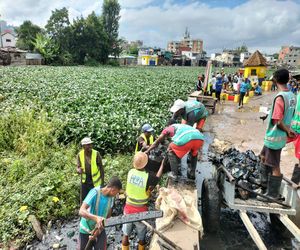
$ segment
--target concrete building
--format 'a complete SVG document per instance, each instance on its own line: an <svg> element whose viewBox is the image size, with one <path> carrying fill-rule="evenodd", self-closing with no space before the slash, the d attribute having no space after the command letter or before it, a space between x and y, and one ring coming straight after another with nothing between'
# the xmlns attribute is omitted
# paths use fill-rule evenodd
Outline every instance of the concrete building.
<svg viewBox="0 0 300 250"><path fill-rule="evenodd" d="M232 50L224 49L222 53L215 53L211 55L211 60L215 61L219 64L225 66L238 66L241 64L240 61L240 56L238 52L234 50Z"/></svg>
<svg viewBox="0 0 300 250"><path fill-rule="evenodd" d="M177 53L178 50L180 46L180 42L178 41L172 41L170 42L169 42L167 47L167 51L174 53L174 54Z"/></svg>
<svg viewBox="0 0 300 250"><path fill-rule="evenodd" d="M1 36L0 46L3 47L16 47L16 39L15 35L9 32L4 32L6 33L2 33Z"/></svg>
<svg viewBox="0 0 300 250"><path fill-rule="evenodd" d="M266 60L268 65L271 66L275 65L277 61L273 55L264 55L264 56Z"/></svg>
<svg viewBox="0 0 300 250"><path fill-rule="evenodd" d="M280 50L277 62L277 64L281 65L285 65L291 67L296 67L300 65L300 47L290 46L282 46L281 50Z"/></svg>
<svg viewBox="0 0 300 250"><path fill-rule="evenodd" d="M242 52L240 55L240 62L243 63L244 63L244 61L250 58L251 54L250 52Z"/></svg>
<svg viewBox="0 0 300 250"><path fill-rule="evenodd" d="M221 53L212 53L210 57L211 60L215 60L216 58L217 57L221 55Z"/></svg>
<svg viewBox="0 0 300 250"><path fill-rule="evenodd" d="M11 65L26 65L26 53L27 51L15 48L7 47L3 48L1 48L0 51L3 53L9 54L11 59L10 62Z"/></svg>
<svg viewBox="0 0 300 250"><path fill-rule="evenodd" d="M178 49L181 47L189 47L193 53L202 53L203 51L203 40L199 39L192 39L188 30L187 28L186 30L183 39L180 41L172 41L168 43L167 50L173 53L178 53Z"/></svg>
<svg viewBox="0 0 300 250"><path fill-rule="evenodd" d="M151 66L157 66L158 64L158 56L153 48L140 48L138 54L138 65Z"/></svg>

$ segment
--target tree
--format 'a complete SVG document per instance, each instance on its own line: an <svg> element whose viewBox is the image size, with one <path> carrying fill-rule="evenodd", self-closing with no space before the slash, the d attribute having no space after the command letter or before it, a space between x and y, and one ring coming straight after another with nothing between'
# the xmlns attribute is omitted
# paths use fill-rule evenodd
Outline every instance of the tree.
<svg viewBox="0 0 300 250"><path fill-rule="evenodd" d="M278 60L279 54L278 53L274 53L273 55L274 59Z"/></svg>
<svg viewBox="0 0 300 250"><path fill-rule="evenodd" d="M45 27L47 32L47 33L51 38L59 47L59 54L61 54L68 53L69 49L70 35L70 23L69 18L68 11L65 7L61 9L55 9L52 13Z"/></svg>
<svg viewBox="0 0 300 250"><path fill-rule="evenodd" d="M241 46L236 48L236 51L240 54L241 53L248 52L248 49L246 45L244 44Z"/></svg>
<svg viewBox="0 0 300 250"><path fill-rule="evenodd" d="M41 54L44 57L45 61L46 64L51 63L57 56L59 48L57 44L49 37L46 35L42 34L38 33L40 34L37 34L36 38L32 44L34 45L35 50Z"/></svg>
<svg viewBox="0 0 300 250"><path fill-rule="evenodd" d="M108 37L109 53L110 54L112 54L116 56L120 53L120 49L118 37L119 21L120 17L119 13L121 8L119 2L118 4L118 0L104 0L103 4L102 17L104 28L105 31Z"/></svg>
<svg viewBox="0 0 300 250"><path fill-rule="evenodd" d="M85 20L83 17L75 19L71 27L71 33L70 50L73 56L76 63L82 64L86 61L93 61L102 63L106 63L108 58L108 53L109 49L108 42L108 37L104 30L103 26L102 19L97 16L93 11Z"/></svg>
<svg viewBox="0 0 300 250"><path fill-rule="evenodd" d="M77 64L82 64L84 63L84 59L86 55L85 36L86 27L85 26L85 18L81 17L74 20L73 19L73 23L71 26L71 35L72 39L70 41L70 53L72 54L74 62L79 63Z"/></svg>
<svg viewBox="0 0 300 250"><path fill-rule="evenodd" d="M137 56L138 54L139 49L137 45L131 45L129 48L129 54Z"/></svg>
<svg viewBox="0 0 300 250"><path fill-rule="evenodd" d="M101 18L96 16L95 12L93 12L87 17L86 22L86 28L89 39L86 39L89 41L88 52L89 57L90 57L102 63L106 63L109 55L109 41L108 34L105 32L103 23Z"/></svg>
<svg viewBox="0 0 300 250"><path fill-rule="evenodd" d="M22 25L20 27L16 29L17 37L18 35L17 46L19 48L31 51L34 49L34 46L32 42L35 40L37 34L42 32L42 29L38 26L27 20L28 21L24 21Z"/></svg>

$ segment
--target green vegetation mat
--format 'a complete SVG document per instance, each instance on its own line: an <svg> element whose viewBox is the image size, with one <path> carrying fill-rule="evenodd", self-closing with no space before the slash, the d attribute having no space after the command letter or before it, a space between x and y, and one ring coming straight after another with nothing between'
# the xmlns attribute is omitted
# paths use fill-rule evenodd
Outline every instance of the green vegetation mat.
<svg viewBox="0 0 300 250"><path fill-rule="evenodd" d="M155 68L69 67L0 67L0 74L0 192L0 242L5 243L13 240L18 246L33 239L34 235L32 227L28 221L29 214L33 214L43 223L55 218L66 218L76 213L79 202L79 190L80 182L75 170L76 160L75 156L79 149L79 142L85 136L90 135L95 142L95 147L104 157L106 180L113 175L119 175L125 184L126 175L131 166L132 155L136 138L143 123L148 122L152 124L158 134L165 125L170 115L169 109L175 99L180 98L185 99L194 88L197 75L204 72L204 68L164 67Z"/></svg>

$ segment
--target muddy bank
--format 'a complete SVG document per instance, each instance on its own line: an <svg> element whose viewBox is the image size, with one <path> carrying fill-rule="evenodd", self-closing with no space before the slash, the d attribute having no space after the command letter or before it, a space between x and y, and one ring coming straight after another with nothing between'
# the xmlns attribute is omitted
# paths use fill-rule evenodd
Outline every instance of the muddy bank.
<svg viewBox="0 0 300 250"><path fill-rule="evenodd" d="M71 220L65 221L56 221L52 226L51 223L48 223L48 227L46 233L42 242L36 241L24 247L24 249L31 250L40 250L59 249L63 250L65 249L72 250L79 249L79 226L80 218L78 217ZM121 249L122 233L122 225L111 227L106 227L107 241L107 249L112 250ZM112 215L113 216L123 215L123 210L125 203L125 199L116 199L115 204ZM130 237L130 243L131 249L137 248L137 235L135 230ZM155 202L157 195L155 192L153 196L150 201L149 209L154 210ZM151 242L150 241L152 235L149 231L146 236L147 242ZM154 226L154 221L149 221L147 222Z"/></svg>

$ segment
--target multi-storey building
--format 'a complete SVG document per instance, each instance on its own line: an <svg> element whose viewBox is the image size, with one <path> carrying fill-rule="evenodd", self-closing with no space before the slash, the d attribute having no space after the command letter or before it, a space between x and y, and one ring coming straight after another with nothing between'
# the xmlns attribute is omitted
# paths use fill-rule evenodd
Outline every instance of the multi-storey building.
<svg viewBox="0 0 300 250"><path fill-rule="evenodd" d="M203 51L203 40L199 39L192 39L188 30L187 28L186 30L183 39L180 41L172 41L168 43L167 50L174 53L177 53L180 47L187 48L185 47L189 47L193 53L202 53Z"/></svg>
<svg viewBox="0 0 300 250"><path fill-rule="evenodd" d="M291 67L295 67L300 65L300 47L290 46L282 46L281 50L280 50L277 62L277 64L290 66Z"/></svg>

